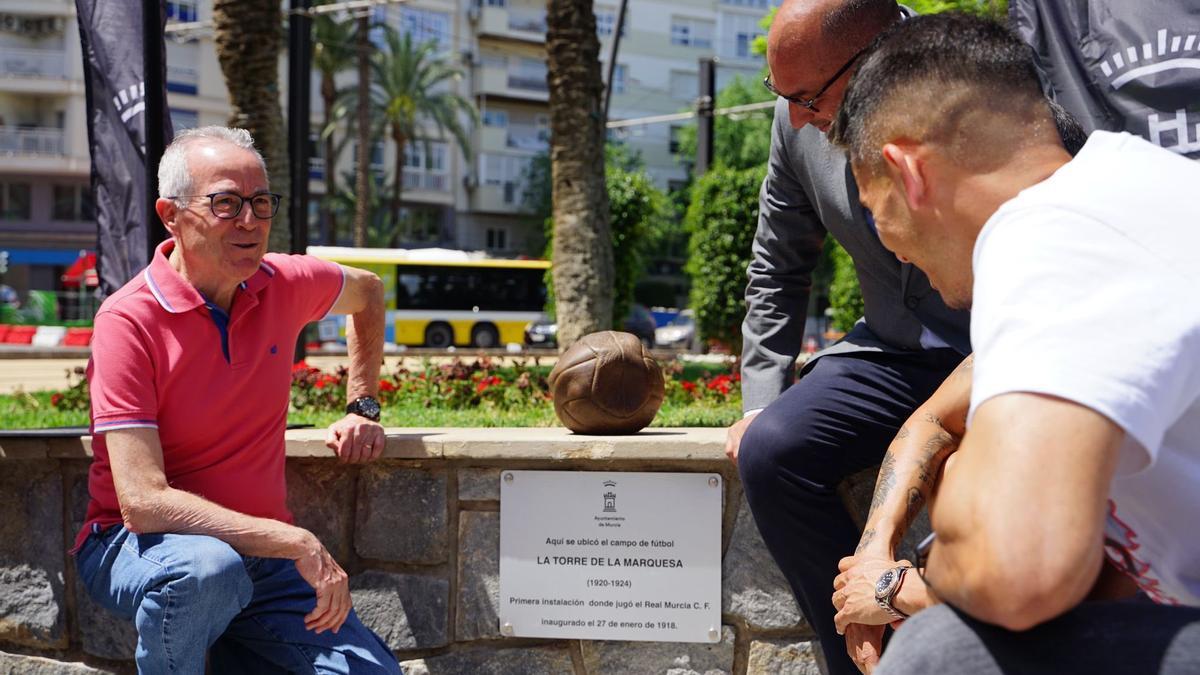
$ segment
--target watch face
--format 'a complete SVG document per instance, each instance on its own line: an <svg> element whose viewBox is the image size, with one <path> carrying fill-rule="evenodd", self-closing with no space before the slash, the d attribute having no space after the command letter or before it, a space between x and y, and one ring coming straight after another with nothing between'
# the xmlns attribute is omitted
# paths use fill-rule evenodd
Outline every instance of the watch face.
<svg viewBox="0 0 1200 675"><path fill-rule="evenodd" d="M877 596L883 596L887 594L894 581L896 574L895 570L889 569L880 576L877 582L875 590Z"/></svg>
<svg viewBox="0 0 1200 675"><path fill-rule="evenodd" d="M354 402L355 413L372 420L378 420L381 413L381 407L376 399L369 397L362 397Z"/></svg>
<svg viewBox="0 0 1200 675"><path fill-rule="evenodd" d="M380 416L381 410L380 404L375 399L366 399L361 402L360 407L368 418L376 419Z"/></svg>

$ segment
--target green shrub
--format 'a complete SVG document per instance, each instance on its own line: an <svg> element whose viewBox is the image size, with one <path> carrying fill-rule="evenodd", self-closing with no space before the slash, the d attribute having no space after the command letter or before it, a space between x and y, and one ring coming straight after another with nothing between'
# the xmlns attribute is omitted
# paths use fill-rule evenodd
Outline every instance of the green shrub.
<svg viewBox="0 0 1200 675"><path fill-rule="evenodd" d="M833 273L830 285L829 300L833 315L832 322L834 328L847 333L857 320L864 314L864 305L857 275L853 261L848 253L830 237L831 246L830 255L833 265Z"/></svg>
<svg viewBox="0 0 1200 675"><path fill-rule="evenodd" d="M689 257L685 270L691 280L690 305L696 313L697 327L703 339L714 339L729 345L733 353L740 353L741 343L740 325L745 315L744 293L753 237L758 219L758 195L766 168L762 166L743 170L716 167L697 180L684 222L690 232Z"/></svg>

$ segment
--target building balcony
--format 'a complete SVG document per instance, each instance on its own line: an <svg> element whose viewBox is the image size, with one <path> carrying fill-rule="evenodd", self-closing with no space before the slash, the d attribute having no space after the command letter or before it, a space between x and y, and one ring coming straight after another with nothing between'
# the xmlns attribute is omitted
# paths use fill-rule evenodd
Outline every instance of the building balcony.
<svg viewBox="0 0 1200 675"><path fill-rule="evenodd" d="M67 75L64 50L38 49L3 47L0 50L0 70L5 77L24 78L44 78L60 80L66 79Z"/></svg>
<svg viewBox="0 0 1200 675"><path fill-rule="evenodd" d="M449 188L449 176L445 173L434 173L422 171L416 171L406 168L403 174L403 190L409 191L447 192Z"/></svg>
<svg viewBox="0 0 1200 675"><path fill-rule="evenodd" d="M199 76L199 70L193 67L168 64L166 68L166 87L169 92L194 95L198 94Z"/></svg>
<svg viewBox="0 0 1200 675"><path fill-rule="evenodd" d="M64 130L53 128L18 128L0 127L0 156L45 157L61 157L66 155Z"/></svg>
<svg viewBox="0 0 1200 675"><path fill-rule="evenodd" d="M513 6L508 8L494 7L480 7L477 32L481 35L492 36L537 43L545 42L546 24L546 13L544 7L540 8L533 6Z"/></svg>
<svg viewBox="0 0 1200 675"><path fill-rule="evenodd" d="M544 102L548 101L548 86L544 67L540 72L529 69L515 69L484 65L480 67L477 80L476 93L502 96L517 99Z"/></svg>
<svg viewBox="0 0 1200 675"><path fill-rule="evenodd" d="M549 151L548 129L540 129L532 125L509 125L506 137L506 148L515 150L526 151L535 153Z"/></svg>

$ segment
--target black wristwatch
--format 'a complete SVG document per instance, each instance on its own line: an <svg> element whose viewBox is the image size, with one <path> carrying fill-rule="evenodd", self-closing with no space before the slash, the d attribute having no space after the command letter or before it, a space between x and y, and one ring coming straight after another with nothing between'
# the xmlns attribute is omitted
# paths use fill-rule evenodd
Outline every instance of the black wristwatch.
<svg viewBox="0 0 1200 675"><path fill-rule="evenodd" d="M381 413L381 406L378 400L371 396L362 396L351 402L346 408L347 414L356 414L369 420L376 422L380 421Z"/></svg>

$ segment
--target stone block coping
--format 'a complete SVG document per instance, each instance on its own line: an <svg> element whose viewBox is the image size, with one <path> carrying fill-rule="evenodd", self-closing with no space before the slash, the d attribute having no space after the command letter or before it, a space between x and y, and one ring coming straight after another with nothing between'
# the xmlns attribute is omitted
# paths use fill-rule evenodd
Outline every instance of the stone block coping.
<svg viewBox="0 0 1200 675"><path fill-rule="evenodd" d="M636 434L615 436L593 436L576 434L564 428L493 427L489 428L387 428L387 447L382 458L396 459L577 460L690 461L723 461L726 428L648 428ZM91 456L91 437L31 437L0 437L0 459L86 458ZM299 429L286 431L287 457L333 457L332 451L325 446L326 429Z"/></svg>

